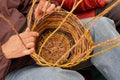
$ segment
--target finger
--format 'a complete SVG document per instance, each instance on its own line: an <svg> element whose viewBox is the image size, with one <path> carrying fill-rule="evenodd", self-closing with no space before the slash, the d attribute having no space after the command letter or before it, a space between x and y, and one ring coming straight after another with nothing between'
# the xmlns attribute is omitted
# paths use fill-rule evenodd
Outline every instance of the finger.
<svg viewBox="0 0 120 80"><path fill-rule="evenodd" d="M31 42L26 45L28 49L30 48L34 48L35 45L34 42Z"/></svg>
<svg viewBox="0 0 120 80"><path fill-rule="evenodd" d="M28 37L35 37L39 36L39 33L37 32L29 32L27 36Z"/></svg>
<svg viewBox="0 0 120 80"><path fill-rule="evenodd" d="M20 34L21 38L22 38L25 39L23 38L35 37L39 36L39 33L38 32L34 32L30 31L32 32L24 32Z"/></svg>
<svg viewBox="0 0 120 80"><path fill-rule="evenodd" d="M46 1L42 9L43 12L46 12L47 8L51 5L50 4L48 1Z"/></svg>
<svg viewBox="0 0 120 80"><path fill-rule="evenodd" d="M49 8L48 8L46 12L49 13L53 12L54 8L55 10L55 5L53 4L51 4Z"/></svg>
<svg viewBox="0 0 120 80"><path fill-rule="evenodd" d="M29 48L31 49L27 49L23 51L23 55L29 55L34 52L35 52L35 49L33 48Z"/></svg>
<svg viewBox="0 0 120 80"><path fill-rule="evenodd" d="M40 0L39 5L38 3L37 10L39 14L40 12L46 1L47 0Z"/></svg>
<svg viewBox="0 0 120 80"><path fill-rule="evenodd" d="M54 12L60 9L62 7L58 6L52 10Z"/></svg>
<svg viewBox="0 0 120 80"><path fill-rule="evenodd" d="M30 28L28 26L25 31L25 32L29 32L30 30Z"/></svg>
<svg viewBox="0 0 120 80"><path fill-rule="evenodd" d="M40 1L36 9L35 10L35 17L36 19L40 16L38 15L42 13L42 8L44 5L46 0L40 0Z"/></svg>
<svg viewBox="0 0 120 80"><path fill-rule="evenodd" d="M47 13L51 14L51 13L60 9L62 7L58 6L56 8L55 4L51 4L51 5L47 11Z"/></svg>
<svg viewBox="0 0 120 80"><path fill-rule="evenodd" d="M55 11L60 9L61 7L62 6L57 6L55 9Z"/></svg>
<svg viewBox="0 0 120 80"><path fill-rule="evenodd" d="M42 14L42 10L41 9L42 7L37 6L36 10L35 8L35 14L34 12L35 18L36 19L40 16L41 18L40 14Z"/></svg>
<svg viewBox="0 0 120 80"><path fill-rule="evenodd" d="M35 37L30 37L25 39L24 40L25 44L27 45L27 44L35 41Z"/></svg>
<svg viewBox="0 0 120 80"><path fill-rule="evenodd" d="M39 5L38 3L39 7L43 7L46 1L47 0L40 0Z"/></svg>
<svg viewBox="0 0 120 80"><path fill-rule="evenodd" d="M37 6L34 13L35 18L36 20L39 14L38 11L38 6Z"/></svg>

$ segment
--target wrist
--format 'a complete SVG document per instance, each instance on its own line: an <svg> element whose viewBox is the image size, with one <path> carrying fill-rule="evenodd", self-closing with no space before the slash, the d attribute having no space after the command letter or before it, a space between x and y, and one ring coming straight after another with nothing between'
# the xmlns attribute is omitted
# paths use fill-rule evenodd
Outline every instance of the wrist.
<svg viewBox="0 0 120 80"><path fill-rule="evenodd" d="M6 59L9 59L6 54L7 52L7 50L5 48L5 44L4 44L2 45L1 46L1 50L3 54Z"/></svg>
<svg viewBox="0 0 120 80"><path fill-rule="evenodd" d="M7 58L6 57L3 51L3 46L0 42L0 60L10 60Z"/></svg>

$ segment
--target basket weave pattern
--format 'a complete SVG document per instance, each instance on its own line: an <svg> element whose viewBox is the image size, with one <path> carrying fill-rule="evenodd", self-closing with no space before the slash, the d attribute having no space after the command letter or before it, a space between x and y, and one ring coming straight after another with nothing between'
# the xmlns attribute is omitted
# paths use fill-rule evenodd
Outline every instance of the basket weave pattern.
<svg viewBox="0 0 120 80"><path fill-rule="evenodd" d="M80 23L78 22L76 17L73 15L69 16L67 19L59 29L59 30L50 37L45 44L40 53L39 52L41 46L47 37L58 27L61 22L65 17L68 13L65 11L57 11L51 14L46 16L39 21L37 25L34 29L33 31L35 31L39 32L40 35L39 36L36 40L36 53L33 53L32 58L36 60L37 64L39 64L41 66L52 66L56 67L69 68L74 66L80 63L80 61L85 55L85 53L84 52L90 48L90 47L94 45L93 41L92 40L89 31L86 35L85 32L86 28L82 27ZM74 48L70 50L76 43L78 44L74 47ZM63 58L60 60L59 60L62 56ZM80 37L83 35L84 35L84 37ZM76 42L80 41L79 42L79 43Z"/></svg>

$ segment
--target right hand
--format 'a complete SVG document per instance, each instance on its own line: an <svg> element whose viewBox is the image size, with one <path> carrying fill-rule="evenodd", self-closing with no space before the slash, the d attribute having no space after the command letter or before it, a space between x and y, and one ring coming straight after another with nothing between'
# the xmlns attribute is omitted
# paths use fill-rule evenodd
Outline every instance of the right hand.
<svg viewBox="0 0 120 80"><path fill-rule="evenodd" d="M59 7L61 6L54 6L56 5L52 3L48 3L50 2L45 0L40 0L40 1L36 8L34 13L35 17L35 19L39 19L44 15L51 14L53 12L61 8ZM46 14L44 14L44 13L45 13Z"/></svg>
<svg viewBox="0 0 120 80"><path fill-rule="evenodd" d="M26 31L22 33L19 34L25 44L27 48L27 50L25 47L22 43L18 36L16 35L11 36L8 41L1 46L2 48L2 50L6 58L9 59L16 58L31 54L32 53L35 51L34 48L35 42L34 44L35 38L36 37L39 35L37 32L33 32L28 29L26 29Z"/></svg>

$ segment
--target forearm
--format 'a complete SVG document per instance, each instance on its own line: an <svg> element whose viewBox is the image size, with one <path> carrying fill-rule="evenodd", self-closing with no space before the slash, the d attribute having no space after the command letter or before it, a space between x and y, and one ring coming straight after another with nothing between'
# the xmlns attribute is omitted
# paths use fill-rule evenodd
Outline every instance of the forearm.
<svg viewBox="0 0 120 80"><path fill-rule="evenodd" d="M0 80L4 80L4 78L7 74L10 64L11 63L10 60L6 59L4 55L3 54L1 47L0 45Z"/></svg>

